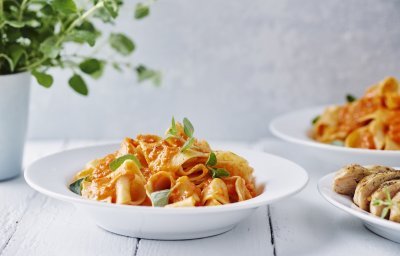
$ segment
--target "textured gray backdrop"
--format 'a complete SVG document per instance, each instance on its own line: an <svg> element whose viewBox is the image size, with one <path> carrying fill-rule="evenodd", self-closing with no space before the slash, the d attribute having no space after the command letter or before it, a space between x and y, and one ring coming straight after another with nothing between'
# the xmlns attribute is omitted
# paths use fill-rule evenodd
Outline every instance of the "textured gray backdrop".
<svg viewBox="0 0 400 256"><path fill-rule="evenodd" d="M68 71L52 71L57 78L56 84L49 90L36 85L32 86L29 138L71 138L116 139L139 132L163 132L169 124L172 114L178 119L188 115L195 126L197 136L213 139L255 140L269 135L268 123L274 116L293 109L342 101L345 93L361 94L365 87L388 75L399 75L400 59L400 1L396 0L329 0L325 1L315 0L202 0L160 0L153 6L150 18L132 23L133 1L125 6L114 30L126 32L134 37L138 47L132 59L164 71L162 88L155 88L149 84L137 85L135 75L117 73L109 69L104 78L98 81L90 81L90 96L86 98L75 94L66 83Z"/></svg>

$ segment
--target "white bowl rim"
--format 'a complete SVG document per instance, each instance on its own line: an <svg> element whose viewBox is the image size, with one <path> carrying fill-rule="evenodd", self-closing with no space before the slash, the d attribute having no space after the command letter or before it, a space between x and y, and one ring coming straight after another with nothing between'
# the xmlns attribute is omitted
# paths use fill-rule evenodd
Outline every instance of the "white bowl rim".
<svg viewBox="0 0 400 256"><path fill-rule="evenodd" d="M309 178L308 174L303 167L289 160L282 157L249 148L241 147L245 150L264 154L270 157L278 159L294 166L301 175L303 180L302 184L294 189L288 189L288 193L279 197L277 197L271 200L257 201L253 200L269 192L267 188L260 194L254 198L245 201L218 206L210 207L204 207L170 208L160 207L140 206L124 205L108 203L86 199L78 195L68 195L57 193L42 187L31 180L30 173L30 169L34 168L35 165L50 158L70 151L109 146L120 145L115 143L105 143L97 145L79 147L61 151L47 155L31 163L24 171L24 178L28 185L37 191L48 196L64 201L79 204L123 210L132 210L140 212L166 214L196 214L220 212L224 212L236 210L242 210L254 208L261 206L270 204L274 202L291 196L301 191L308 184Z"/></svg>
<svg viewBox="0 0 400 256"><path fill-rule="evenodd" d="M311 128L311 124L309 127L303 127L304 129L305 135L308 139L301 138L293 135L294 134L288 134L281 131L278 126L278 123L286 120L290 120L292 116L305 115L306 113L310 113L315 112L315 115L321 114L324 109L330 106L337 105L336 103L331 105L320 106L314 107L306 108L294 111L288 112L274 118L271 122L269 126L271 132L277 137L290 142L302 145L310 146L315 148L324 149L340 152L348 152L358 154L369 154L385 156L395 156L400 157L400 151L392 150L380 150L370 149L352 148L337 146L319 142L312 139L308 137L306 133ZM307 120L309 124L314 116L311 115L310 120Z"/></svg>
<svg viewBox="0 0 400 256"><path fill-rule="evenodd" d="M322 186L329 181L329 184L332 184L333 179L336 173L337 172L335 172L328 174L321 178L318 182L317 187L320 194L325 199L334 206L363 220L386 228L393 229L400 231L400 224L389 220L383 219L368 212L359 208L360 207L356 206L348 196L338 194L332 190L332 193L336 193L339 196L346 197L350 201L351 201L354 208L349 207L334 199L324 192Z"/></svg>

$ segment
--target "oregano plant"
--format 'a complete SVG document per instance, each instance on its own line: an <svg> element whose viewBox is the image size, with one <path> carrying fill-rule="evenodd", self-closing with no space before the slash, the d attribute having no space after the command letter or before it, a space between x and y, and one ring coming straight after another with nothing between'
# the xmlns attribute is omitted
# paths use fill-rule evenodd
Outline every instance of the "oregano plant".
<svg viewBox="0 0 400 256"><path fill-rule="evenodd" d="M54 81L48 70L56 67L70 70L71 76L68 83L71 88L81 95L87 95L89 91L85 80L86 76L97 79L101 77L105 68L109 66L118 71L129 70L137 73L138 81L150 80L157 86L160 82L161 76L160 72L147 68L144 64L122 61L134 52L136 47L134 41L128 36L120 31L115 31L107 35L102 35L101 31L95 27L95 20L112 25L117 17L123 0L84 0L80 1L74 0L0 0L0 75L12 74L22 72L31 72L39 84L47 88L51 87ZM151 14L149 6L152 2L137 3L135 10L132 10L132 18L141 19ZM84 54L77 52L70 53L65 50L67 44L86 45L94 50ZM102 58L95 54L101 51L107 47L116 53L109 58Z"/></svg>

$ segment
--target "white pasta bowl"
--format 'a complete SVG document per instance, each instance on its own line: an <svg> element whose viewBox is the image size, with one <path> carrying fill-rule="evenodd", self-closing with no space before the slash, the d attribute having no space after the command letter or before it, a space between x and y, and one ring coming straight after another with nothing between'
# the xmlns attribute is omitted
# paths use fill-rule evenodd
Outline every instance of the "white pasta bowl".
<svg viewBox="0 0 400 256"><path fill-rule="evenodd" d="M400 151L388 150L373 150L367 149L351 148L322 143L314 140L310 137L310 132L312 128L312 120L317 116L321 114L327 106L324 106L290 112L276 118L271 122L270 127L271 132L276 136L286 141L298 144L307 148L314 153L315 156L336 166L342 166L351 163L357 163L363 165L375 165L400 166Z"/></svg>
<svg viewBox="0 0 400 256"><path fill-rule="evenodd" d="M25 171L24 175L27 182L34 189L48 196L72 203L87 213L99 227L114 233L129 236L151 239L172 240L189 239L205 237L223 233L231 229L261 206L266 205L297 193L307 184L308 176L305 170L291 161L273 155L241 148L233 148L225 149L236 153L247 159L253 168L257 186L263 187L262 192L256 197L246 201L226 205L206 207L172 208L120 205L94 201L83 198L69 190L68 186L74 173L82 168L89 160L103 156L118 149L119 144L113 144L68 150L45 157L31 164Z"/></svg>
<svg viewBox="0 0 400 256"><path fill-rule="evenodd" d="M336 172L327 175L320 179L318 183L318 189L321 195L330 203L336 207L362 220L364 224L368 229L377 234L390 240L400 243L400 223L398 223L381 218L361 209L353 203L352 198L348 196L339 194L332 190L332 186L333 182Z"/></svg>

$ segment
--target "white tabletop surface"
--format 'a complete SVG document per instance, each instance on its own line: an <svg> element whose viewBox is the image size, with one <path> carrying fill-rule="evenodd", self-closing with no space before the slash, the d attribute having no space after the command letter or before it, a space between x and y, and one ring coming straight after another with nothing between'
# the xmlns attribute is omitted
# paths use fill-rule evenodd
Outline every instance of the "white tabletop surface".
<svg viewBox="0 0 400 256"><path fill-rule="evenodd" d="M268 139L256 143L241 145L255 148L283 156L300 164L307 170L310 176L310 181L306 188L296 196L266 207L259 208L256 213L225 234L204 239L181 241L160 241L132 238L116 235L103 230L86 218L72 205L41 195L27 186L22 177L6 181L0 182L0 255L44 255L123 255L136 256L158 255L162 256L207 255L323 255L374 255L399 255L400 245L380 237L368 231L359 220L333 207L318 194L316 187L317 180L325 174L336 170L338 166L329 166L302 148L273 139ZM59 140L61 141L32 141L27 143L24 162L25 166L44 155L65 149L105 142ZM241 144L232 142L223 144Z"/></svg>

